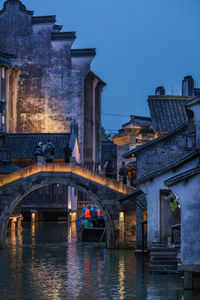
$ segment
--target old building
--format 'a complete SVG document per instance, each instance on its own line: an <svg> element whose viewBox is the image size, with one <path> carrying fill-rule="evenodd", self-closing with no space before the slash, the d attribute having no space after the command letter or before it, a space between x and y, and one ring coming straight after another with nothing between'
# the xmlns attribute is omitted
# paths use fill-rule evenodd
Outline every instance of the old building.
<svg viewBox="0 0 200 300"><path fill-rule="evenodd" d="M154 243L167 243L168 236L171 234L171 227L174 223L178 224L178 220L180 221L179 214L175 219L171 218L171 214L169 205L166 207L165 199L169 192L164 184L161 174L165 173L170 170L176 168L181 164L188 160L194 154L192 149L194 141L194 126L190 121L188 126L188 120L191 119L191 112L185 106L194 98L190 96L179 96L163 95L156 90L157 95L148 97L148 103L152 120L153 127L156 138L133 149L123 155L124 159L136 157L137 161L137 178L133 181L137 188L143 191L143 197L140 196L140 202L145 209L147 204L148 227L147 241L149 246ZM141 235L141 229L138 225L138 234L137 247L141 248L142 244ZM141 223L144 216L143 212L139 207L138 212L138 219ZM168 227L165 225L168 218ZM165 213L168 209L168 215Z"/></svg>
<svg viewBox="0 0 200 300"><path fill-rule="evenodd" d="M137 178L134 182L140 194L136 199L137 207L137 247L142 248L141 224L143 223L145 207L147 207L147 240L149 248L159 244L164 246L169 245L176 246L180 246L180 255L181 263L179 269L184 271L185 278L184 283L185 288L190 288L198 286L199 278L199 245L197 236L199 235L198 225L199 195L198 197L199 185L199 130L199 97L180 96L180 97L158 95L149 97L148 102L157 138L142 145L126 153L123 157L128 158L133 156L137 156ZM154 267L162 269L163 265ZM165 269L171 266L165 265Z"/></svg>
<svg viewBox="0 0 200 300"><path fill-rule="evenodd" d="M74 155L79 163L88 168L93 169L101 164L101 94L105 83L95 74L91 70L91 64L96 54L96 49L72 49L72 45L76 38L75 32L62 32L62 26L56 24L56 18L54 15L46 16L34 16L34 12L26 9L25 5L20 0L8 0L3 3L3 8L0 12L0 51L12 53L12 55L8 54L2 54L3 60L7 62L6 68L2 68L1 82L3 87L1 93L2 123L4 127L4 131L10 134L16 134L14 138L21 140L23 134L34 135L38 133L43 134L63 134L70 133L70 127L72 122L76 121L78 133L78 151ZM23 167L29 164L33 163L33 157L16 157L20 153L11 149L12 160ZM68 200L77 198L77 191L70 189ZM13 58L15 58L15 64L12 65ZM78 198L83 199L80 193ZM32 199L38 195L32 195ZM76 206L72 205L73 211ZM61 189L58 193L63 193ZM31 156L30 150L28 155Z"/></svg>
<svg viewBox="0 0 200 300"><path fill-rule="evenodd" d="M153 131L151 118L147 117L131 115L130 117L130 121L129 122L122 125L122 129L120 129L118 134L112 137L112 140L117 147L117 175L119 170L121 166L122 161L125 161L123 157L123 155L138 146L154 138L155 136ZM129 165L131 165L131 163L133 168L135 171L135 158L133 158L129 160Z"/></svg>
<svg viewBox="0 0 200 300"><path fill-rule="evenodd" d="M62 26L56 24L56 18L54 15L48 16L34 16L34 12L26 9L20 0L6 0L4 4L3 8L0 12L0 51L12 53L15 57L15 63L21 71L17 82L14 78L14 74L9 74L9 81L13 81L13 88L11 92L7 97L8 113L6 122L8 122L7 131L11 133L64 133L70 131L70 122L75 119L78 124L80 148L81 150L81 162L91 169L96 162L100 164L100 155L101 147L100 138L101 120L100 116L101 98L101 93L105 83L91 71L90 67L96 53L95 49L71 49L72 45L75 40L76 36L75 32L61 32Z"/></svg>
<svg viewBox="0 0 200 300"><path fill-rule="evenodd" d="M200 119L200 98L196 97L188 103L187 108L193 112L195 126L194 145L194 150L196 150L197 156L197 160L191 159L190 164L185 164L178 174L174 174L165 180L165 185L173 191L177 196L178 194L181 210L181 250L180 252L181 264L177 267L184 272L184 287L188 289L195 288L199 289L200 285L200 244L199 237L200 233L199 224L200 199L199 195L200 177L200 168L199 159L200 155L199 151L200 147L200 129L199 125Z"/></svg>

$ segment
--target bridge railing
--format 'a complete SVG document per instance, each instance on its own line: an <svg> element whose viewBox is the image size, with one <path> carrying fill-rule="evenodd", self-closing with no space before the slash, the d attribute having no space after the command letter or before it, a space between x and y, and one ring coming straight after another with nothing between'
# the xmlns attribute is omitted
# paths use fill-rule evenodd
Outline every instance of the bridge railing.
<svg viewBox="0 0 200 300"><path fill-rule="evenodd" d="M43 172L59 172L72 173L99 184L105 186L118 192L124 194L129 194L134 193L135 189L131 187L129 187L116 180L108 178L100 174L90 170L82 167L76 164L56 163L48 163L44 164L42 163L39 163L32 165L10 174L1 178L0 179L0 187L2 187L6 185L14 182L21 179Z"/></svg>

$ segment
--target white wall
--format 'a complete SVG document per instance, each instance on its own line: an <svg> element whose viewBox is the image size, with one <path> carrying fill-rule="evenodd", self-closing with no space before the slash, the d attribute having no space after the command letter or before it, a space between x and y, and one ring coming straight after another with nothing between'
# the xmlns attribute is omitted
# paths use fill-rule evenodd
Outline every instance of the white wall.
<svg viewBox="0 0 200 300"><path fill-rule="evenodd" d="M148 244L157 243L161 242L160 241L160 190L167 190L168 188L164 183L164 181L171 177L175 176L178 174L190 169L194 167L198 164L198 159L194 159L193 161L187 163L183 166L177 168L174 172L170 171L144 183L139 185L138 188L142 190L146 196L147 204L147 240ZM178 196L180 195L176 193Z"/></svg>
<svg viewBox="0 0 200 300"><path fill-rule="evenodd" d="M188 181L183 181L176 184L172 186L172 190L179 196L181 208L181 261L183 265L194 264L200 265L200 174L190 177Z"/></svg>

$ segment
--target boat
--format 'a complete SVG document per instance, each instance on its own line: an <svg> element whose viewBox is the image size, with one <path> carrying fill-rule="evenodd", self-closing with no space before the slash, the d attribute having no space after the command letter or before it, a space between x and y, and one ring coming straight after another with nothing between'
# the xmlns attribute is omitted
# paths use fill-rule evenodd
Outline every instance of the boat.
<svg viewBox="0 0 200 300"><path fill-rule="evenodd" d="M79 241L98 242L103 242L105 241L105 237L106 227L89 227L91 223L89 221L84 221L84 219L82 218L78 218L76 221L77 233L78 239ZM83 223L85 222L85 224Z"/></svg>

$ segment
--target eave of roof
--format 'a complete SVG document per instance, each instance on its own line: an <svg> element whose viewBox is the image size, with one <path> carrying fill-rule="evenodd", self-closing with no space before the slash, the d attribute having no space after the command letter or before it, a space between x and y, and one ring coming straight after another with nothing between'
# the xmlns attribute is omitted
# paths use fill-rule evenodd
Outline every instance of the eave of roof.
<svg viewBox="0 0 200 300"><path fill-rule="evenodd" d="M137 185L145 182L149 180L153 179L153 178L165 173L176 168L189 161L195 158L200 156L200 151L196 150L187 155L183 158L181 159L169 166L158 170L142 177L133 181L134 185Z"/></svg>
<svg viewBox="0 0 200 300"><path fill-rule="evenodd" d="M74 32L52 32L51 35L51 40L57 41L66 40L75 40L76 38L76 33Z"/></svg>
<svg viewBox="0 0 200 300"><path fill-rule="evenodd" d="M189 100L195 97L193 96L184 96L168 95L150 95L149 97L148 95L148 100L154 99L155 101L156 99L159 100L163 99L163 100L167 99L182 100Z"/></svg>
<svg viewBox="0 0 200 300"><path fill-rule="evenodd" d="M162 135L155 139L151 140L146 143L145 143L140 146L133 149L126 153L121 157L126 158L128 158L132 156L132 154L135 154L153 145L158 143L182 130L188 125L188 121L181 124L181 125L174 129L170 131L169 132Z"/></svg>
<svg viewBox="0 0 200 300"><path fill-rule="evenodd" d="M54 15L51 15L47 16L33 16L32 19L32 24L36 24L47 23L55 23L56 21L56 16Z"/></svg>
<svg viewBox="0 0 200 300"><path fill-rule="evenodd" d="M188 102L186 106L189 107L194 105L198 103L200 103L200 97L198 96L196 97L190 101Z"/></svg>
<svg viewBox="0 0 200 300"><path fill-rule="evenodd" d="M96 48L85 48L83 49L71 49L71 56L74 57L81 57L92 56L92 57L96 55Z"/></svg>
<svg viewBox="0 0 200 300"><path fill-rule="evenodd" d="M144 120L151 121L151 117L140 116L136 115L131 115L131 118Z"/></svg>
<svg viewBox="0 0 200 300"><path fill-rule="evenodd" d="M200 167L196 167L196 168L191 169L187 171L181 173L176 176L170 178L164 181L165 185L170 186L178 182L185 180L190 177L196 175L200 173Z"/></svg>

